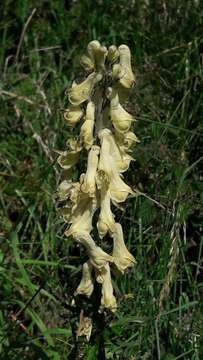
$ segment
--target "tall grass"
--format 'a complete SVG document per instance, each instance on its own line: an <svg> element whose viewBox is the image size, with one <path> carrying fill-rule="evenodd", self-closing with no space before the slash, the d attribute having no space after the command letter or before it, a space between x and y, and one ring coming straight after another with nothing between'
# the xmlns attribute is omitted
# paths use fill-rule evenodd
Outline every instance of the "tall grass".
<svg viewBox="0 0 203 360"><path fill-rule="evenodd" d="M183 1L114 1L110 0L92 1L49 1L5 0L1 3L0 42L0 65L1 69L0 92L0 204L0 302L0 359L95 359L99 358L116 359L201 360L203 356L203 326L202 227L202 150L203 82L202 61L203 57L202 20L203 6L199 0ZM137 84L126 106L137 118L135 131L141 142L134 150L136 161L132 165L127 178L128 183L141 193L137 198L129 199L124 211L117 210L116 216L123 221L125 236L132 253L137 257L137 264L133 271L114 282L120 307L115 314L97 315L95 308L96 298L90 301L77 298L76 307L72 305L73 293L81 277L79 265L87 255L63 237L64 225L56 213L54 195L60 172L56 164L56 150L63 149L68 133L60 112L68 105L63 92L75 77L81 78L79 58L91 39L97 39L106 45L126 43L131 48L133 56L133 66L137 75ZM89 344L83 339L76 340L75 333L81 308L94 317L95 326Z"/></svg>

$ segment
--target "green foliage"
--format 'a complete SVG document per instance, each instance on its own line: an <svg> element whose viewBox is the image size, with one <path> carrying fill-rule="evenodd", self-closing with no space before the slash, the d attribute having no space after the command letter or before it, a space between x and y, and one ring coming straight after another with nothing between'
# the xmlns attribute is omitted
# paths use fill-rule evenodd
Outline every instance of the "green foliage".
<svg viewBox="0 0 203 360"><path fill-rule="evenodd" d="M0 281L0 359L95 359L101 357L105 347L106 359L167 359L200 360L203 356L202 338L203 333L202 322L203 316L202 293L203 288L202 267L203 240L201 236L203 187L201 182L202 156L203 77L202 72L202 1L125 1L121 0L81 1L49 1L5 0L0 5L2 17L0 24L0 66L2 75L0 81ZM138 197L130 199L124 210L117 210L116 216L121 219L126 239L137 260L136 268L124 277L114 280L120 308L114 315L108 313L104 320L96 315L96 293L92 300L76 299L76 306L72 306L73 293L80 279L80 258L87 256L63 237L64 226L58 217L55 207L54 194L59 177L56 165L56 150L62 149L69 134L60 112L68 104L63 92L74 78L82 78L79 68L79 58L91 39L97 39L106 45L127 43L132 52L134 69L137 75L137 84L125 106L136 116L135 131L140 140L133 154L136 159L126 177L129 184L141 193ZM94 320L92 336L88 345L84 339L76 342L75 333L80 312L83 307ZM34 8L33 17L26 23Z"/></svg>

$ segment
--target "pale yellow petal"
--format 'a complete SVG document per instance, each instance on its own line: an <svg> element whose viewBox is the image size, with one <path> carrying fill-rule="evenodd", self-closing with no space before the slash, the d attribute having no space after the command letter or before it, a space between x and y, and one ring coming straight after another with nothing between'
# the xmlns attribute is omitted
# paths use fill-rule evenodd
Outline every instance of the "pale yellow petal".
<svg viewBox="0 0 203 360"><path fill-rule="evenodd" d="M69 236L76 232L85 232L90 233L92 229L92 219L97 207L97 201L95 198L91 198L86 194L81 193L76 206L76 207L70 220L71 225L69 229L66 232L66 236Z"/></svg>
<svg viewBox="0 0 203 360"><path fill-rule="evenodd" d="M129 47L125 45L120 45L118 49L120 56L120 60L119 79L120 83L126 88L130 88L134 85L135 81L135 77L132 71L131 64L131 55Z"/></svg>
<svg viewBox="0 0 203 360"><path fill-rule="evenodd" d="M86 231L80 231L80 228L77 229L79 230L75 229L75 230L72 234L73 238L80 244L81 244L86 248L88 256L89 256L89 260L92 266L96 269L100 269L104 267L108 262L112 262L114 261L112 256L103 251L100 247L96 245L90 234ZM69 233L65 232L66 236Z"/></svg>
<svg viewBox="0 0 203 360"><path fill-rule="evenodd" d="M122 106L119 102L119 99L118 94L116 91L112 91L112 95L110 105L110 113L112 122L115 129L119 132L124 133L128 131L129 131L132 121L134 120L131 114L128 113Z"/></svg>
<svg viewBox="0 0 203 360"><path fill-rule="evenodd" d="M90 149L93 143L94 138L93 135L94 128L95 112L95 106L93 102L91 101L87 104L85 120L82 126L81 125L80 137L81 141L84 145L85 149L88 150Z"/></svg>
<svg viewBox="0 0 203 360"><path fill-rule="evenodd" d="M82 176L81 181L81 191L88 194L91 197L95 196L96 188L96 173L98 165L98 157L100 149L100 147L94 144L89 152L88 157L87 169L86 174L82 174L85 176Z"/></svg>
<svg viewBox="0 0 203 360"><path fill-rule="evenodd" d="M115 312L117 308L117 304L115 296L113 294L113 288L111 280L110 268L108 262L103 273L102 291L101 306L100 311L104 310L102 309L107 309L113 312Z"/></svg>
<svg viewBox="0 0 203 360"><path fill-rule="evenodd" d="M96 83L100 81L102 77L102 75L94 72L89 75L88 76L82 83L78 84L74 84L68 91L68 97L71 104L77 106L75 105L79 105L90 98L94 87Z"/></svg>
<svg viewBox="0 0 203 360"><path fill-rule="evenodd" d="M83 264L82 273L82 278L74 294L75 295L79 295L77 294L88 296L86 297L90 297L93 291L94 287L94 285L92 275L92 271L93 269L91 264L89 261Z"/></svg>
<svg viewBox="0 0 203 360"><path fill-rule="evenodd" d="M115 223L114 216L111 210L110 199L110 193L107 187L107 190L105 185L101 188L100 197L100 212L97 224L97 227L100 238L103 238L107 233L108 231L111 235L114 231L115 229Z"/></svg>
<svg viewBox="0 0 203 360"><path fill-rule="evenodd" d="M93 71L94 69L94 63L89 56L85 55L82 55L81 60L80 58L80 63L83 67L85 70L86 71Z"/></svg>
<svg viewBox="0 0 203 360"><path fill-rule="evenodd" d="M68 109L66 110L65 111L63 115L65 120L66 120L67 124L69 127L73 127L75 126L77 122L79 122L82 116L83 116L83 112L79 105L78 106L70 105Z"/></svg>
<svg viewBox="0 0 203 360"><path fill-rule="evenodd" d="M113 253L112 255L114 259L114 262L118 270L122 273L124 273L127 268L132 267L133 267L136 261L132 254L128 251L124 242L122 226L118 223L116 223L115 227L115 231L113 235Z"/></svg>
<svg viewBox="0 0 203 360"><path fill-rule="evenodd" d="M62 168L67 170L74 166L78 161L79 160L80 152L70 151L62 151L64 152L60 152L60 155L57 160L58 163Z"/></svg>
<svg viewBox="0 0 203 360"><path fill-rule="evenodd" d="M105 60L108 52L106 48L107 47L101 46L101 45L98 41L94 40L96 41L91 41L88 45L87 50L92 61L94 62L95 70L98 71L104 70L105 66Z"/></svg>

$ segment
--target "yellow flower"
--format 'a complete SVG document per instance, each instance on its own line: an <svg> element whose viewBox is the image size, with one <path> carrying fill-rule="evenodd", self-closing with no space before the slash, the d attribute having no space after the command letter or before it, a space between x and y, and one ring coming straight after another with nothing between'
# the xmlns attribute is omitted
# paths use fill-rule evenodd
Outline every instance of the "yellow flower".
<svg viewBox="0 0 203 360"><path fill-rule="evenodd" d="M90 149L93 143L93 132L94 128L95 112L95 106L93 102L91 101L87 104L85 120L82 126L81 125L80 137L81 141L84 145L85 149L88 150Z"/></svg>
<svg viewBox="0 0 203 360"><path fill-rule="evenodd" d="M121 85L126 88L130 88L134 85L135 81L135 77L132 71L131 64L131 56L129 48L125 45L121 45L118 49L120 56L120 63L113 66L113 76L116 78L118 78Z"/></svg>
<svg viewBox="0 0 203 360"><path fill-rule="evenodd" d="M93 71L94 69L94 64L90 57L86 55L82 55L81 60L80 58L80 63L83 67L85 70L86 71Z"/></svg>
<svg viewBox="0 0 203 360"><path fill-rule="evenodd" d="M107 262L112 262L114 261L112 256L103 251L100 247L96 245L90 234L86 231L81 231L79 227L77 231L77 228L72 234L73 238L80 244L81 244L86 248L89 259L92 266L96 269L101 269L106 266Z"/></svg>
<svg viewBox="0 0 203 360"><path fill-rule="evenodd" d="M79 159L80 152L76 152L72 151L71 152L67 151L62 151L64 152L60 152L60 156L58 157L57 161L62 168L65 169L69 169L76 164Z"/></svg>
<svg viewBox="0 0 203 360"><path fill-rule="evenodd" d="M112 255L114 259L114 262L116 266L121 273L124 273L125 270L130 267L133 267L136 261L132 254L128 251L124 242L122 226L121 227L120 223L116 223L115 226L115 231L113 235L113 253Z"/></svg>
<svg viewBox="0 0 203 360"><path fill-rule="evenodd" d="M114 176L112 178L110 182L109 188L110 194L111 199L116 203L124 202L129 194L131 194L133 195L134 193L130 187L123 181L118 173L119 172L114 172Z"/></svg>
<svg viewBox="0 0 203 360"><path fill-rule="evenodd" d="M72 235L76 232L81 232L81 233L85 232L90 233L92 229L92 219L97 207L97 202L95 198L91 198L86 194L81 193L77 202L77 204L70 220L71 225L69 229L65 231L66 236L68 236Z"/></svg>
<svg viewBox="0 0 203 360"><path fill-rule="evenodd" d="M111 280L110 268L108 263L107 263L104 270L103 271L102 277L103 277L102 287L102 291L101 306L100 311L104 310L102 309L105 308L110 310L113 312L115 312L117 308L117 304L115 296L113 294L113 288Z"/></svg>
<svg viewBox="0 0 203 360"><path fill-rule="evenodd" d="M65 111L63 115L65 120L67 121L67 125L71 127L74 127L76 124L81 118L83 114L83 112L79 105L78 106L70 105L68 109L66 110Z"/></svg>
<svg viewBox="0 0 203 360"><path fill-rule="evenodd" d="M61 152L60 151L58 152L60 155L57 160L57 161L62 168L66 170L70 169L70 168L76 164L79 159L80 153L80 152L82 149L81 145L80 144L77 140L73 139L69 139L67 142L67 144L68 150Z"/></svg>
<svg viewBox="0 0 203 360"><path fill-rule="evenodd" d="M87 169L86 174L82 174L80 178L81 186L81 191L85 193L89 194L90 197L94 197L95 196L96 188L96 174L98 163L98 157L100 149L100 147L94 144L89 152L88 157Z"/></svg>
<svg viewBox="0 0 203 360"><path fill-rule="evenodd" d="M98 135L100 139L101 145L100 158L98 168L98 174L100 179L104 173L105 177L103 176L103 182L109 183L109 187L110 197L113 201L117 203L125 201L129 193L133 194L132 189L121 179L120 174L116 165L116 160L113 156L112 146L112 136L111 131L107 129L102 129ZM99 181L102 183L102 180Z"/></svg>
<svg viewBox="0 0 203 360"><path fill-rule="evenodd" d="M113 123L113 125L118 132L124 133L128 131L129 131L133 119L132 115L131 115L123 108L119 102L118 92L117 94L117 92L113 90L112 92L110 105L110 109L111 119Z"/></svg>
<svg viewBox="0 0 203 360"><path fill-rule="evenodd" d="M108 129L101 129L103 130L99 131L98 136L100 140L101 146L100 154L100 158L99 162L98 169L100 173L104 173L109 181L111 177L112 171L110 155L110 141L111 131Z"/></svg>
<svg viewBox="0 0 203 360"><path fill-rule="evenodd" d="M110 149L110 153L112 158L119 173L125 172L129 167L130 161L133 160L134 160L130 155L125 152L125 149L117 145L120 144L116 142L115 138L112 133L110 136L109 134Z"/></svg>
<svg viewBox="0 0 203 360"><path fill-rule="evenodd" d="M120 148L122 152L127 151L129 151L132 146L136 143L138 143L140 142L136 135L131 131L129 131L125 133L120 133L116 131L115 132L115 137L117 144L118 142L119 148Z"/></svg>
<svg viewBox="0 0 203 360"><path fill-rule="evenodd" d="M79 285L76 290L74 294L75 296L79 294L84 295L88 297L90 297L93 291L94 287L92 275L92 266L90 262L88 260L87 262L83 264L82 273L82 278Z"/></svg>
<svg viewBox="0 0 203 360"><path fill-rule="evenodd" d="M110 201L110 193L108 189L105 185L105 184L101 187L100 194L100 198L101 196L100 203L101 201L100 208L101 206L99 217L97 224L97 227L100 238L103 238L107 233L108 231L111 235L114 231L115 224L114 217L114 216L111 210Z"/></svg>
<svg viewBox="0 0 203 360"><path fill-rule="evenodd" d="M98 71L104 70L105 66L105 60L108 52L106 47L100 45L99 41L94 40L96 41L91 41L88 45L87 50L91 59L94 64L95 70Z"/></svg>
<svg viewBox="0 0 203 360"><path fill-rule="evenodd" d="M79 84L73 83L72 87L68 90L68 97L71 104L76 106L79 105L90 98L91 95L94 87L96 83L100 81L102 77L102 75L94 72L89 75L88 76L83 82Z"/></svg>

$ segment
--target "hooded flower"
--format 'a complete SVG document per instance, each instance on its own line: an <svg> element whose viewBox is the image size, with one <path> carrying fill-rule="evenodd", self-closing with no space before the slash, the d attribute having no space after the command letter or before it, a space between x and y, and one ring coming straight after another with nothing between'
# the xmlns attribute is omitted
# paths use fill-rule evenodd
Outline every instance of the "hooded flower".
<svg viewBox="0 0 203 360"><path fill-rule="evenodd" d="M96 83L100 81L102 77L102 75L94 72L89 75L88 76L83 82L79 84L73 83L72 87L68 90L68 97L71 104L76 106L79 105L90 98L91 94Z"/></svg>
<svg viewBox="0 0 203 360"><path fill-rule="evenodd" d="M132 131L129 131L125 133L120 133L116 131L115 132L115 137L116 141L119 146L120 150L123 152L130 151L130 149L134 144L139 143L139 139L137 137Z"/></svg>
<svg viewBox="0 0 203 360"><path fill-rule="evenodd" d="M128 131L129 131L133 119L132 115L131 115L123 108L119 102L118 92L117 94L117 92L113 90L112 93L110 107L110 112L111 118L113 125L118 132L124 133Z"/></svg>
<svg viewBox="0 0 203 360"><path fill-rule="evenodd" d="M81 191L85 193L89 194L90 197L94 197L95 196L96 188L96 174L98 163L98 157L100 149L100 147L94 144L89 152L88 157L87 169L86 174L82 174L80 178L81 186Z"/></svg>
<svg viewBox="0 0 203 360"><path fill-rule="evenodd" d="M99 41L94 40L96 41L91 41L88 45L87 50L91 59L94 64L95 70L98 71L104 70L105 66L105 60L108 52L106 48L106 47L100 45Z"/></svg>
<svg viewBox="0 0 203 360"><path fill-rule="evenodd" d="M121 178L120 174L116 165L116 157L112 150L112 135L111 131L107 129L103 129L103 130L99 132L99 136L101 143L100 159L98 167L100 178L101 178L103 174L103 181L108 182L109 184L109 189L110 197L114 202L119 203L125 201L129 193L133 194L132 189L126 184L124 182ZM99 181L102 183L102 180Z"/></svg>
<svg viewBox="0 0 203 360"><path fill-rule="evenodd" d="M90 234L86 231L81 231L79 227L72 235L75 240L80 244L81 244L86 248L88 256L89 256L91 265L96 269L100 270L101 269L106 266L107 262L112 262L114 261L112 256L103 251L100 247L96 245Z"/></svg>
<svg viewBox="0 0 203 360"><path fill-rule="evenodd" d="M101 192L100 206L101 208L98 221L97 223L97 227L100 238L103 238L107 233L108 231L111 235L114 231L115 225L114 216L111 210L110 201L110 193L108 189L104 184L101 188Z"/></svg>
<svg viewBox="0 0 203 360"><path fill-rule="evenodd" d="M68 170L76 164L79 159L80 153L80 152L82 149L82 148L80 144L77 140L73 139L69 139L67 142L67 146L68 150L61 152L59 152L60 156L58 157L57 161L62 168L66 170Z"/></svg>
<svg viewBox="0 0 203 360"><path fill-rule="evenodd" d="M93 291L94 287L94 285L92 275L92 266L90 262L89 261L83 264L82 273L82 277L81 281L74 294L75 295L81 294L82 295L86 295L84 296L90 297Z"/></svg>
<svg viewBox="0 0 203 360"><path fill-rule="evenodd" d="M114 262L118 270L123 274L125 270L130 267L133 267L135 263L135 259L132 254L128 251L124 242L122 227L120 223L116 223L115 226L115 231L113 235L113 254Z"/></svg>
<svg viewBox="0 0 203 360"><path fill-rule="evenodd" d="M88 150L90 149L93 143L93 132L94 128L95 112L95 106L93 102L91 101L87 104L85 120L82 126L81 127L80 137L81 141L84 145L85 149Z"/></svg>
<svg viewBox="0 0 203 360"><path fill-rule="evenodd" d="M104 308L111 310L113 312L115 312L117 308L117 305L115 296L113 294L113 286L112 286L110 270L109 264L106 264L105 268L103 271L102 293L101 304L101 310Z"/></svg>
<svg viewBox="0 0 203 360"><path fill-rule="evenodd" d="M120 62L119 64L115 64L113 68L113 74L115 78L118 78L121 85L126 88L130 88L134 85L135 81L135 77L132 71L131 64L131 56L129 48L125 45L121 45L118 49L120 56Z"/></svg>
<svg viewBox="0 0 203 360"><path fill-rule="evenodd" d="M109 188L110 194L111 199L116 203L124 202L128 196L130 194L134 194L133 190L122 180L118 172L115 171L110 182Z"/></svg>
<svg viewBox="0 0 203 360"><path fill-rule="evenodd" d="M65 111L63 115L65 120L66 120L68 126L70 127L74 127L76 124L81 118L83 114L83 112L79 105L78 106L70 105L68 109L66 110Z"/></svg>
<svg viewBox="0 0 203 360"><path fill-rule="evenodd" d="M74 234L75 232L84 233L84 232L88 234L91 232L92 228L92 218L97 207L97 203L95 198L91 198L86 194L81 193L78 199L77 204L70 220L71 225L69 229L67 230L66 231L66 236L69 236Z"/></svg>
<svg viewBox="0 0 203 360"><path fill-rule="evenodd" d="M89 56L85 55L83 55L80 60L80 64L82 65L86 72L87 71L89 72L94 70L94 63Z"/></svg>

